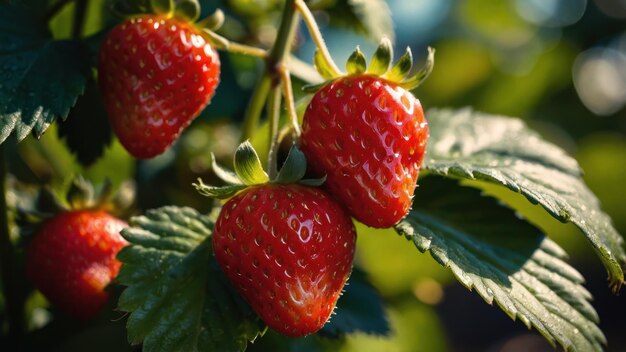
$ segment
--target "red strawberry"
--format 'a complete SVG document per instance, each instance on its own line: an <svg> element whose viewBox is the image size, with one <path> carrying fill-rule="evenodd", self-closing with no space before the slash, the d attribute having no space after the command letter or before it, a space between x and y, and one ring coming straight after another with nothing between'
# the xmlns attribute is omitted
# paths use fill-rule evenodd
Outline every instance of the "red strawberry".
<svg viewBox="0 0 626 352"><path fill-rule="evenodd" d="M116 260L116 254L127 243L118 232L128 224L102 211L82 210L60 213L41 224L27 250L27 274L36 287L55 305L68 314L80 319L89 319L94 317L108 301L109 293L104 289L118 273L121 263Z"/></svg>
<svg viewBox="0 0 626 352"><path fill-rule="evenodd" d="M100 50L99 65L99 81L109 119L120 141L131 154L138 158L150 158L162 153L173 143L184 128L190 124L209 103L218 83L220 63L218 55L194 25L177 19L154 15L150 15L128 20L117 26L107 35Z"/></svg>
<svg viewBox="0 0 626 352"><path fill-rule="evenodd" d="M349 211L356 219L369 226L380 228L390 227L406 215L410 208L419 171L424 157L429 131L420 102L408 91L398 84L373 75L359 74L340 78L325 86L315 94L304 115L303 128L300 144L312 171L318 175L327 175L325 186Z"/></svg>
<svg viewBox="0 0 626 352"><path fill-rule="evenodd" d="M224 272L241 294L268 325L282 334L293 336L302 336L319 330L328 319L350 273L355 247L356 236L353 224L342 208L320 189L293 184L289 185L266 184L245 189L226 203L216 223L213 236L213 243L216 259Z"/></svg>

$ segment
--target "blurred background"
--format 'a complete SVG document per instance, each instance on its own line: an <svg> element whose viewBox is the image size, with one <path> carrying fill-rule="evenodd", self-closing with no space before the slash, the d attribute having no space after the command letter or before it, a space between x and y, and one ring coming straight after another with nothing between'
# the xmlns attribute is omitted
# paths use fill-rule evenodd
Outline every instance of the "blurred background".
<svg viewBox="0 0 626 352"><path fill-rule="evenodd" d="M626 63L626 1L620 0L395 0L387 1L393 24L377 18L379 32L366 34L346 28L341 16L346 0L322 0L312 3L336 62L343 63L357 44L369 56L375 48L379 38L393 27L397 54L410 45L417 60L424 60L427 45L437 49L435 70L426 83L414 92L425 108L471 106L484 112L520 117L541 134L576 157L584 170L586 183L595 192L620 233L626 234ZM202 210L210 207L206 198L197 195L190 185L198 176L211 180L209 151L213 151L223 163L228 164L239 137L236 123L240 120L261 65L253 59L234 55L222 55L222 82L212 104L185 133L174 149L153 160L137 162L130 158L116 141L104 148L104 156L87 167L81 166L58 134L72 136L74 143L87 146L95 137L65 131L80 131L87 124L101 123L102 140L110 139L105 116L97 113L98 95L89 92L65 123L53 126L39 142L30 137L25 142L10 145L10 170L20 181L34 184L51 183L59 187L73 174L80 173L97 182L110 177L116 184L133 177L139 185L137 211L167 204L190 205ZM392 231L375 231L361 226L356 260L389 303L388 311L395 333L386 339L356 334L334 346L335 351L552 351L540 335L511 320L496 307L491 307L461 286L428 255L423 255ZM601 320L600 327L608 337L608 351L626 351L626 298L611 295L604 269L576 227L559 223L518 195L498 187L481 186L489 193L498 195L558 242L571 255L570 263L585 276ZM127 350L121 313L113 313L84 328L54 314L39 294L33 292L28 301L31 327L41 339L63 350L81 350L88 341L102 341L102 350ZM227 22L222 32L229 38L263 46L272 43L281 4L281 0L226 0L202 2L206 15L217 7L227 10ZM85 32L87 37L118 21L108 16L101 2L91 1ZM51 29L57 38L69 37L72 8L71 4L52 20ZM295 51L302 60L310 62L314 48L302 26ZM386 12L385 4L378 1L361 1ZM266 134L261 132L255 143L264 149ZM18 202L20 197L16 190L9 201Z"/></svg>

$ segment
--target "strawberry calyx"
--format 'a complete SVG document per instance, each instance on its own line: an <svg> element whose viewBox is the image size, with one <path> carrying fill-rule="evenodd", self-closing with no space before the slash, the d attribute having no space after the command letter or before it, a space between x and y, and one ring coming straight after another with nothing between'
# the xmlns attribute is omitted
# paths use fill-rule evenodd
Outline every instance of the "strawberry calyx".
<svg viewBox="0 0 626 352"><path fill-rule="evenodd" d="M212 154L213 160L212 167L215 174L228 185L222 186L215 186L204 184L201 178L193 185L200 194L213 198L222 199L227 199L242 191L247 188L264 184L290 184L297 183L310 186L320 186L325 181L325 177L316 179L303 179L305 175L307 163L304 155L294 143L291 148L284 163L275 178L271 179L262 167L261 162L257 153L248 140L239 145L234 156L234 171L227 170L218 164Z"/></svg>
<svg viewBox="0 0 626 352"><path fill-rule="evenodd" d="M329 83L341 77L353 75L360 75L365 74L377 76L388 81L393 82L408 90L415 89L425 81L432 71L434 64L434 57L435 51L432 47L428 47L428 55L425 64L419 69L413 73L413 59L411 50L408 46L405 52L392 66L393 56L393 52L391 43L389 39L383 38L374 54L368 67L365 56L358 46L348 59L346 63L346 73L337 73L334 68L334 64L330 63L320 50L316 51L314 57L314 65L319 74L327 80L321 84L311 85L307 85L302 89L306 92L313 93Z"/></svg>
<svg viewBox="0 0 626 352"><path fill-rule="evenodd" d="M120 16L126 18L131 18L148 15L156 15L168 19L173 18L179 21L195 27L213 46L221 49L227 48L229 44L228 40L215 33L222 25L224 21L224 14L219 8L212 14L200 20L201 8L200 4L198 0L150 0L147 2L141 2L130 0L120 0L113 4L113 11Z"/></svg>
<svg viewBox="0 0 626 352"><path fill-rule="evenodd" d="M115 193L111 183L108 179L97 189L90 182L79 176L73 179L63 198L47 186L40 188L32 205L27 208L23 207L17 209L17 219L21 233L25 238L34 233L42 222L59 214L72 211L85 210L94 211L101 210L118 217L126 215L134 202L135 190L134 184L127 182L122 184Z"/></svg>

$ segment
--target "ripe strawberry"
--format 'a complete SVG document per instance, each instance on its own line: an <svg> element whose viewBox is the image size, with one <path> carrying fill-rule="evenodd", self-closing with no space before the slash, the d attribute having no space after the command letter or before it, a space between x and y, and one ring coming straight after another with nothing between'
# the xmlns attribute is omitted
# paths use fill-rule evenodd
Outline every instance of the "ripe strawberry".
<svg viewBox="0 0 626 352"><path fill-rule="evenodd" d="M94 317L108 301L109 293L104 289L118 273L121 263L116 260L116 254L127 243L118 232L128 224L103 211L97 210L79 210L60 213L42 223L28 247L26 267L28 276L37 288L55 305L68 314L80 319L89 319Z"/></svg>
<svg viewBox="0 0 626 352"><path fill-rule="evenodd" d="M130 19L115 27L106 37L100 50L99 63L99 81L109 119L115 132L123 146L136 158L151 158L164 152L177 138L184 128L188 126L209 103L218 84L220 64L218 55L194 25L177 19L158 15L146 15L141 17Z"/></svg>
<svg viewBox="0 0 626 352"><path fill-rule="evenodd" d="M328 319L350 273L354 253L356 236L353 224L342 208L320 189L294 184L287 185L266 184L245 189L225 204L216 223L213 236L213 243L216 259L224 272L241 294L268 325L282 334L293 336L302 336L319 330Z"/></svg>
<svg viewBox="0 0 626 352"><path fill-rule="evenodd" d="M410 208L417 179L424 156L429 131L420 102L408 91L398 84L375 75L355 74L334 80L316 93L305 112L300 143L312 171L318 175L327 175L325 186L349 211L353 217L369 226L380 228L390 227L406 215Z"/></svg>

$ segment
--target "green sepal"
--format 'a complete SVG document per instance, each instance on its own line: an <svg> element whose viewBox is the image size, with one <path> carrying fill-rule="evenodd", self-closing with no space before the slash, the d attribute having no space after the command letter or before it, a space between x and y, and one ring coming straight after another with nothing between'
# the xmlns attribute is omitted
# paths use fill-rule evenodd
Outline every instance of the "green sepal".
<svg viewBox="0 0 626 352"><path fill-rule="evenodd" d="M242 183L241 181L235 173L220 166L217 162L214 154L211 152L212 164L212 169L215 175L226 183L236 185L241 185Z"/></svg>
<svg viewBox="0 0 626 352"><path fill-rule="evenodd" d="M319 178L305 179L298 181L298 183L306 186L317 187L321 186L325 181L326 181L327 177L325 174L324 176Z"/></svg>
<svg viewBox="0 0 626 352"><path fill-rule="evenodd" d="M248 140L239 145L235 153L234 166L235 172L244 185L253 185L267 183L269 180L267 173L263 170L261 162L258 155Z"/></svg>
<svg viewBox="0 0 626 352"><path fill-rule="evenodd" d="M174 8L174 0L150 0L150 4L153 12L157 14L168 15L168 16L173 12Z"/></svg>
<svg viewBox="0 0 626 352"><path fill-rule="evenodd" d="M78 176L73 180L67 193L66 198L67 202L72 209L78 209L83 208L92 207L94 202L95 192L93 186L82 177Z"/></svg>
<svg viewBox="0 0 626 352"><path fill-rule="evenodd" d="M302 87L302 91L306 93L314 93L318 91L329 83L331 81L325 81L325 82L317 84L309 84L305 85Z"/></svg>
<svg viewBox="0 0 626 352"><path fill-rule="evenodd" d="M389 69L391 63L393 59L393 53L391 43L389 39L385 37L381 40L379 45L376 51L372 57L371 62L367 71L369 73L380 76L385 74Z"/></svg>
<svg viewBox="0 0 626 352"><path fill-rule="evenodd" d="M412 54L411 49L407 46L406 52L402 55L385 76L385 78L391 81L395 82L399 82L403 81L412 68L413 62Z"/></svg>
<svg viewBox="0 0 626 352"><path fill-rule="evenodd" d="M428 47L428 56L426 61L422 68L412 75L408 77L399 85L408 90L411 90L416 88L424 82L428 77L432 71L434 66L434 59L435 49L431 47Z"/></svg>
<svg viewBox="0 0 626 352"><path fill-rule="evenodd" d="M364 55L358 46L357 46L346 62L346 70L349 75L356 74L361 74L366 71L367 63Z"/></svg>
<svg viewBox="0 0 626 352"><path fill-rule="evenodd" d="M332 79L337 77L337 75L332 67L330 63L327 62L323 54L317 49L314 55L314 65L316 69L322 77L328 80Z"/></svg>
<svg viewBox="0 0 626 352"><path fill-rule="evenodd" d="M199 18L200 14L200 3L196 0L181 0L176 3L174 11L174 17L178 19L186 22L193 23Z"/></svg>
<svg viewBox="0 0 626 352"><path fill-rule="evenodd" d="M208 197L222 199L227 199L233 196L238 192L246 188L246 185L230 185L219 187L207 185L203 183L202 179L198 178L198 183L193 183L194 188L201 194Z"/></svg>
<svg viewBox="0 0 626 352"><path fill-rule="evenodd" d="M109 205L112 207L111 211L112 213L129 215L136 198L136 184L132 181L124 181L117 189L114 194L111 194L110 199ZM110 181L108 184L111 185ZM103 206L106 204L102 204Z"/></svg>
<svg viewBox="0 0 626 352"><path fill-rule="evenodd" d="M291 148L286 159L275 180L272 181L275 183L281 183L285 184L294 183L302 179L306 172L307 163L305 155L300 151L298 147L294 144Z"/></svg>
<svg viewBox="0 0 626 352"><path fill-rule="evenodd" d="M223 25L225 18L223 11L218 8L213 14L196 23L198 27L203 29L207 29L211 31L215 31L219 29Z"/></svg>

